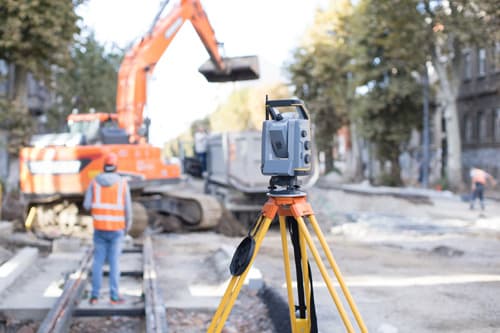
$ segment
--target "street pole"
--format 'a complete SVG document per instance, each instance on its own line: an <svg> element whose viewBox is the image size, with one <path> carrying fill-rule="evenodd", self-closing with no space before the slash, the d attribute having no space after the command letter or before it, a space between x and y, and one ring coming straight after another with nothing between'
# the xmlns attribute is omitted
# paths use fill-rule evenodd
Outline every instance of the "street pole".
<svg viewBox="0 0 500 333"><path fill-rule="evenodd" d="M429 184L429 165L430 161L429 144L430 139L429 136L429 79L428 75L427 66L425 65L423 73L422 81L423 85L423 131L422 164L422 184L424 188L428 188Z"/></svg>

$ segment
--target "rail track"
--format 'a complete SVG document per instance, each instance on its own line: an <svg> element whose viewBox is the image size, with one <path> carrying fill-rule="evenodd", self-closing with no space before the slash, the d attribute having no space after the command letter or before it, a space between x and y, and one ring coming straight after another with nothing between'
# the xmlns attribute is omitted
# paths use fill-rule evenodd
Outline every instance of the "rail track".
<svg viewBox="0 0 500 333"><path fill-rule="evenodd" d="M127 301L124 305L112 306L108 304L98 306L88 305L83 292L88 286L92 263L92 248L87 248L77 269L67 276L62 293L48 313L38 328L37 333L49 333L68 332L73 318L82 317L106 317L111 316L144 317L146 333L167 333L167 324L165 307L157 283L157 276L154 259L152 241L150 236L145 236L142 245L134 248L125 249L122 256L142 254L142 270L122 270L122 276L133 277L142 281L142 295L133 301Z"/></svg>

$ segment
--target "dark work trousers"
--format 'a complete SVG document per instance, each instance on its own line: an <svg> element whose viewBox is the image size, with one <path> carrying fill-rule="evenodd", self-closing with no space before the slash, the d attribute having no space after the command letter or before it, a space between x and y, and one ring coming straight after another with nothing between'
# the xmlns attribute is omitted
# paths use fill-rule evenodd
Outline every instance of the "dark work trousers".
<svg viewBox="0 0 500 333"><path fill-rule="evenodd" d="M472 194L471 205L470 203L471 210L472 208L473 210L476 199L479 198L481 209L485 210L484 209L484 184L477 182L476 181L474 190Z"/></svg>
<svg viewBox="0 0 500 333"><path fill-rule="evenodd" d="M205 152L201 153L196 153L197 157L200 162L202 170L202 172L205 172L207 168L207 153Z"/></svg>

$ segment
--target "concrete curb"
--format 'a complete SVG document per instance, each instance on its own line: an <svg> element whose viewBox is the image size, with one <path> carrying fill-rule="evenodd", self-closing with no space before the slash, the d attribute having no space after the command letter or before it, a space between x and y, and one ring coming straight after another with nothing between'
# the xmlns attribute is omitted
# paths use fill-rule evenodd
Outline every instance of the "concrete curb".
<svg viewBox="0 0 500 333"><path fill-rule="evenodd" d="M1 275L0 282L0 293L7 289L24 271L34 263L38 256L38 249L31 247L25 247L18 252L15 256L3 264L0 268Z"/></svg>

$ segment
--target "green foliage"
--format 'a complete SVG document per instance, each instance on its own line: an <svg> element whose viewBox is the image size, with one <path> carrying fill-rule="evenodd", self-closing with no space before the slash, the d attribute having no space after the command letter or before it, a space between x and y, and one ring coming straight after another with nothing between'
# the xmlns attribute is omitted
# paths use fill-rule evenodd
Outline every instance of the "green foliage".
<svg viewBox="0 0 500 333"><path fill-rule="evenodd" d="M401 181L391 173L383 172L377 177L376 181L376 185L394 187L401 186Z"/></svg>
<svg viewBox="0 0 500 333"><path fill-rule="evenodd" d="M289 93L287 88L281 85L275 86L264 86L256 88L248 88L235 91L228 97L227 101L218 106L215 112L209 116L210 130L214 132L238 131L247 130L260 130L262 126L262 122L265 117L265 101L264 97L266 94L272 99L289 98Z"/></svg>
<svg viewBox="0 0 500 333"><path fill-rule="evenodd" d="M317 142L319 146L325 148L331 145L333 135L341 126L346 124L347 120L347 96L345 93L347 89L347 74L341 68L346 68L347 64L346 59L335 55L335 50L330 50L323 46L319 46L314 49L312 53L308 53L301 49L296 50L294 57L294 63L289 65L288 69L291 75L291 80L294 84L295 88L295 95L304 100L310 110L312 119L315 126L316 136Z"/></svg>
<svg viewBox="0 0 500 333"><path fill-rule="evenodd" d="M355 117L360 126L361 134L370 141L376 144L377 156L381 162L390 161L391 165L390 181L383 177L386 184L401 184L399 158L405 143L409 140L412 129L417 127L421 120L421 86L417 80L418 72L424 68L425 60L425 53L421 52L412 53L399 46L415 31L419 29L419 24L404 24L408 19L418 14L416 8L408 2L399 2L399 7L390 0L381 0L376 3L366 0L360 3L356 13L351 20L355 50L355 60L356 85L363 88L364 92L357 94ZM391 8L394 14L388 15L385 10Z"/></svg>
<svg viewBox="0 0 500 333"><path fill-rule="evenodd" d="M52 75L55 68L63 68L69 64L70 56L70 47L73 42L75 34L79 32L77 23L79 18L73 9L83 1L55 0L3 0L0 4L0 58L10 64L15 66L15 77L13 91L9 92L8 99L0 101L0 121L2 125L10 130L9 137L9 152L14 155L33 132L33 121L27 113L28 109L25 100L27 91L26 78L28 72L32 73L37 79L45 81L47 87L51 88Z"/></svg>
<svg viewBox="0 0 500 333"><path fill-rule="evenodd" d="M412 24L410 18L418 14L410 2L389 0L371 1L362 1L354 8L350 7L350 2L332 1L326 11L318 13L314 25L310 30L308 42L295 50L292 62L287 68L289 72L297 94L308 103L316 129L316 139L319 149L329 151L333 144L333 136L339 128L351 121L358 123L361 134L378 147L378 156L382 161L389 160L395 165L393 175L400 182L398 159L403 143L408 140L412 128L416 127L420 120L420 88L411 73L421 71L425 63L425 52L415 52L415 48L422 42L422 34L418 33L422 27L421 23ZM363 95L355 94L355 87L364 87L366 91ZM400 46L410 39L413 47L405 48ZM395 5L399 10L391 9Z"/></svg>
<svg viewBox="0 0 500 333"><path fill-rule="evenodd" d="M424 20L433 31L429 43L440 48L440 51L447 54L455 51L456 47L460 47L472 45L487 45L500 38L500 5L498 0L466 0L442 1L439 2L431 0L412 0L411 2L416 3L421 13L419 19ZM453 57L454 61L458 61L460 57Z"/></svg>
<svg viewBox="0 0 500 333"><path fill-rule="evenodd" d="M333 134L344 125L348 123L349 106L352 95L352 87L350 79L352 75L349 66L351 59L351 51L349 47L349 39L344 22L346 16L351 10L350 1L338 1L333 3L324 11L318 11L314 24L306 33L306 43L294 50L292 60L286 67L297 96L305 101L311 113L311 117L315 126L315 139L320 150L332 151L333 143Z"/></svg>
<svg viewBox="0 0 500 333"><path fill-rule="evenodd" d="M318 12L314 23L307 33L305 41L294 52L292 61L287 66L296 94L307 102L311 109L317 132L317 140L320 149L327 149L332 143L332 136L339 127L349 121L358 123L362 135L370 141L376 143L378 156L382 161L389 160L395 166L388 177L399 178L398 156L408 139L412 128L419 127L421 119L421 88L419 84L420 75L430 60L434 65L439 81L440 96L447 96L442 105L449 105L458 97L458 87L461 81L461 52L465 46L490 44L500 39L500 8L498 0L462 0L446 1L424 0L359 0L353 8L350 1L338 1L332 0L326 10ZM453 131L453 117L447 117L448 138L449 142L460 140L458 131ZM364 87L364 94L353 94L354 87Z"/></svg>
<svg viewBox="0 0 500 333"><path fill-rule="evenodd" d="M47 77L50 73L52 64L63 68L67 65L70 58L69 47L73 41L74 35L78 33L79 29L77 25L78 17L74 10L81 1L75 2L67 0L3 0L0 6L0 57L10 63L24 68L40 78Z"/></svg>
<svg viewBox="0 0 500 333"><path fill-rule="evenodd" d="M52 129L57 129L74 107L81 112L88 112L91 108L98 112L114 112L115 108L117 81L117 73L123 56L123 52L107 52L104 46L99 43L91 32L87 37L83 38L74 45L71 52L71 62L68 67L57 72L55 89L58 96L58 102L49 113L49 118Z"/></svg>

